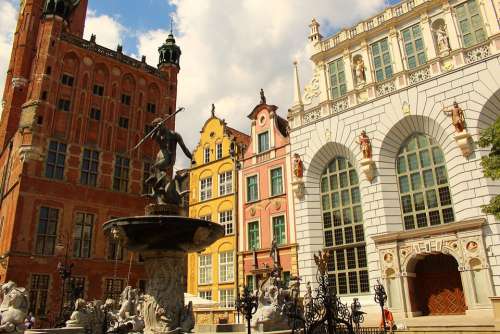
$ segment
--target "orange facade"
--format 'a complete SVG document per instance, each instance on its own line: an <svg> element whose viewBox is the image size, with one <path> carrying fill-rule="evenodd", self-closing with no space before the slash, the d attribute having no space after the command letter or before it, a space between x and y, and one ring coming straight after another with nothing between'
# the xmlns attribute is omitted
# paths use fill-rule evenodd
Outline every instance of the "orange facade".
<svg viewBox="0 0 500 334"><path fill-rule="evenodd" d="M72 2L46 0L24 0L21 5L3 99L3 110L0 125L0 175L1 179L0 226L0 281L12 280L30 290L31 310L41 319L53 319L59 310L62 282L56 267L68 252L68 263L74 263L72 275L84 288L83 298L90 300L113 296L127 283L133 286L143 285L145 273L137 255L124 253L102 231L102 224L111 217L143 214L146 202L140 195L145 191L143 181L149 170L149 164L154 161L157 146L151 142L134 151L129 151L142 137L153 119L167 116L175 110L176 102L178 63L163 61L158 68L147 65L145 59L138 61L123 54L120 47L115 51L99 46L94 38L88 41L82 39L87 1L82 1L64 15L57 11L59 3L67 5ZM174 118L165 123L174 129ZM57 3L52 10L49 3Z"/></svg>
<svg viewBox="0 0 500 334"><path fill-rule="evenodd" d="M240 172L239 221L239 286L249 285L256 289L273 268L273 260L270 255L273 239L277 242L278 250L278 257L285 281L298 275L297 264L297 255L293 209L293 201L291 187L291 163L287 121L278 116L276 106L263 103L255 107L249 117L252 122L251 141L245 153Z"/></svg>

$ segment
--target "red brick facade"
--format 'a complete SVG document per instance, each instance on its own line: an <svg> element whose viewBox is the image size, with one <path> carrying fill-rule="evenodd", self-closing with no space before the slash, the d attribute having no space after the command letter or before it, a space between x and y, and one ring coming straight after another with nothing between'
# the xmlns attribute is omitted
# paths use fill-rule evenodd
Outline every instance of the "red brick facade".
<svg viewBox="0 0 500 334"><path fill-rule="evenodd" d="M162 63L159 70L116 51L109 50L96 44L95 40L87 41L82 39L87 2L83 0L66 19L44 13L45 0L24 0L20 11L3 99L3 111L0 123L0 195L0 254L3 258L0 268L0 281L12 280L31 291L33 311L42 311L47 289L45 317L53 318L58 313L61 295L61 280L57 271L57 263L63 260L64 252L57 252L54 244L70 244L70 262L74 263L73 276L85 278L84 297L89 300L104 298L107 278L120 278L135 287L145 275L143 267L135 254L123 254L123 260L108 259L111 251L108 238L103 234L102 224L111 217L143 214L146 201L139 196L142 192L145 163L154 161L156 148L151 141L134 152L129 151L144 134L146 126L155 118L164 117L175 110L178 66L170 63ZM124 162L122 158L129 159L128 168L121 169L121 178L116 177L116 163ZM173 129L176 120L172 119L166 123Z"/></svg>

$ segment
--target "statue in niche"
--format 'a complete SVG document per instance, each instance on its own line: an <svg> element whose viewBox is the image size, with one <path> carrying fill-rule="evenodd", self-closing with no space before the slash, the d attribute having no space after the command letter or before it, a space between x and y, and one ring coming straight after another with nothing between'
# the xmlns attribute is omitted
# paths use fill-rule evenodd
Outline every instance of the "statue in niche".
<svg viewBox="0 0 500 334"><path fill-rule="evenodd" d="M363 60L360 56L355 63L355 68L356 83L357 85L361 85L365 84L366 80L365 66Z"/></svg>
<svg viewBox="0 0 500 334"><path fill-rule="evenodd" d="M437 29L433 29L434 33L435 33L439 54L443 54L449 52L450 48L448 36L446 29L446 24L442 23Z"/></svg>
<svg viewBox="0 0 500 334"><path fill-rule="evenodd" d="M362 131L358 139L358 143L360 146L363 155L363 159L371 159L372 157L372 150L371 141L369 137L367 135L365 130L362 130Z"/></svg>
<svg viewBox="0 0 500 334"><path fill-rule="evenodd" d="M452 119L452 123L455 128L455 132L459 133L463 132L465 129L465 118L463 110L459 107L458 103L455 101L452 108L450 109L443 109L443 112L448 115L451 115Z"/></svg>
<svg viewBox="0 0 500 334"><path fill-rule="evenodd" d="M293 164L293 168L294 176L299 179L303 177L303 163L299 154L295 152L294 157Z"/></svg>

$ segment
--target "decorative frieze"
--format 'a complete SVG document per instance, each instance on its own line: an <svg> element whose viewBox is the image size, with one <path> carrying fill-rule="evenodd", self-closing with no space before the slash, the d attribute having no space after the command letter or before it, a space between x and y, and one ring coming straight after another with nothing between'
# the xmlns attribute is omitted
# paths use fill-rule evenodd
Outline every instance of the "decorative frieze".
<svg viewBox="0 0 500 334"><path fill-rule="evenodd" d="M349 106L348 101L348 97L332 102L331 106L331 110L333 114L346 110Z"/></svg>
<svg viewBox="0 0 500 334"><path fill-rule="evenodd" d="M395 81L394 80L390 80L377 85L376 89L376 93L377 97L380 96L381 96L394 92L396 89Z"/></svg>
<svg viewBox="0 0 500 334"><path fill-rule="evenodd" d="M410 85L415 84L430 78L431 77L430 68L429 66L428 66L421 69L415 71L409 74L409 77L408 77Z"/></svg>
<svg viewBox="0 0 500 334"><path fill-rule="evenodd" d="M464 57L465 59L465 63L468 64L481 60L491 55L490 51L489 44L485 44L473 49L466 52Z"/></svg>
<svg viewBox="0 0 500 334"><path fill-rule="evenodd" d="M321 118L321 110L320 108L316 108L304 114L303 123L306 124L310 123L320 118Z"/></svg>

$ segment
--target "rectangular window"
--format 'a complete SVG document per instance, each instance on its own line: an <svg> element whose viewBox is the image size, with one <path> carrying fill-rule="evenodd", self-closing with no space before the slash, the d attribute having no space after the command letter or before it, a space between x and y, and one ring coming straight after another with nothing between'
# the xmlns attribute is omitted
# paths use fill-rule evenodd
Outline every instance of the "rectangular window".
<svg viewBox="0 0 500 334"><path fill-rule="evenodd" d="M219 292L220 300L219 298L219 303L221 307L228 308L234 308L234 290L232 289L221 289Z"/></svg>
<svg viewBox="0 0 500 334"><path fill-rule="evenodd" d="M99 152L95 150L89 149L84 149L83 154L81 170L81 176L80 180L81 184L92 186L97 186L97 180L99 164Z"/></svg>
<svg viewBox="0 0 500 334"><path fill-rule="evenodd" d="M34 316L46 316L47 306L48 292L50 277L49 275L39 274L33 274L31 278L31 282L29 294L29 311L33 313Z"/></svg>
<svg viewBox="0 0 500 334"><path fill-rule="evenodd" d="M274 196L283 194L283 187L282 172L282 168L280 167L281 168L272 169L270 173L271 175L271 196Z"/></svg>
<svg viewBox="0 0 500 334"><path fill-rule="evenodd" d="M258 153L261 153L266 151L269 150L269 132L266 132L258 134Z"/></svg>
<svg viewBox="0 0 500 334"><path fill-rule="evenodd" d="M87 213L76 213L75 225L73 235L74 240L73 243L73 256L77 258L89 258L91 254L92 234L93 233L94 215Z"/></svg>
<svg viewBox="0 0 500 334"><path fill-rule="evenodd" d="M146 182L149 178L151 175L151 163L149 162L144 162L143 169L143 194L150 194L152 191L152 185Z"/></svg>
<svg viewBox="0 0 500 334"><path fill-rule="evenodd" d="M94 120L99 121L101 117L101 110L93 107L90 112L90 118Z"/></svg>
<svg viewBox="0 0 500 334"><path fill-rule="evenodd" d="M204 149L204 163L209 163L210 161L210 149L211 148L207 147L205 148Z"/></svg>
<svg viewBox="0 0 500 334"><path fill-rule="evenodd" d="M483 20L481 16L479 6L476 0L469 0L455 7L456 14L464 47L469 47L482 42L486 40L486 34L484 28Z"/></svg>
<svg viewBox="0 0 500 334"><path fill-rule="evenodd" d="M229 211L223 211L219 213L219 223L224 226L225 231L225 235L229 235L233 234L233 214L232 210L227 210Z"/></svg>
<svg viewBox="0 0 500 334"><path fill-rule="evenodd" d="M70 100L64 99L59 99L58 106L58 110L65 111L70 111L70 108L71 104Z"/></svg>
<svg viewBox="0 0 500 334"><path fill-rule="evenodd" d="M140 293L144 294L146 293L147 285L147 280L141 279L139 279L138 282L138 288Z"/></svg>
<svg viewBox="0 0 500 334"><path fill-rule="evenodd" d="M68 74L63 74L61 78L61 83L64 85L72 87L74 83L74 77Z"/></svg>
<svg viewBox="0 0 500 334"><path fill-rule="evenodd" d="M224 252L219 253L219 281L223 283L224 282L230 282L234 280L234 255L233 251L228 251Z"/></svg>
<svg viewBox="0 0 500 334"><path fill-rule="evenodd" d="M123 192L127 192L128 188L130 162L128 158L116 156L114 172L113 185L113 190Z"/></svg>
<svg viewBox="0 0 500 334"><path fill-rule="evenodd" d="M200 180L200 200L202 201L210 199L212 196L212 179L213 178L209 177Z"/></svg>
<svg viewBox="0 0 500 334"><path fill-rule="evenodd" d="M258 199L258 193L257 174L253 176L247 177L247 202L251 202L259 200Z"/></svg>
<svg viewBox="0 0 500 334"><path fill-rule="evenodd" d="M232 185L233 185L232 178L232 171L227 171L229 172L224 172L220 174L219 175L219 195L221 196L225 195L230 194L233 192Z"/></svg>
<svg viewBox="0 0 500 334"><path fill-rule="evenodd" d="M255 277L252 275L247 275L246 278L246 287L250 288L251 289L249 290L253 292L255 288Z"/></svg>
<svg viewBox="0 0 500 334"><path fill-rule="evenodd" d="M251 250L255 250L259 249L259 224L257 221L253 222L248 223L248 249Z"/></svg>
<svg viewBox="0 0 500 334"><path fill-rule="evenodd" d="M103 96L104 94L104 87L100 85L95 84L93 87L93 95L98 96Z"/></svg>
<svg viewBox="0 0 500 334"><path fill-rule="evenodd" d="M44 207L40 207L39 219L37 229L36 249L35 253L39 255L53 255L56 241L58 224L59 210L54 208Z"/></svg>
<svg viewBox="0 0 500 334"><path fill-rule="evenodd" d="M152 103L147 103L147 112L152 113L156 113L156 104Z"/></svg>
<svg viewBox="0 0 500 334"><path fill-rule="evenodd" d="M125 286L124 285L125 281L126 280L117 278L118 279L106 279L105 281L105 285L104 300L108 299L112 299L116 301L120 300L120 296L123 291Z"/></svg>
<svg viewBox="0 0 500 334"><path fill-rule="evenodd" d="M402 30L402 35L408 68L412 69L425 64L427 61L425 52L425 48L420 26L421 25L417 24Z"/></svg>
<svg viewBox="0 0 500 334"><path fill-rule="evenodd" d="M207 300L212 300L212 291L210 290L206 290L208 291L199 291L199 297Z"/></svg>
<svg viewBox="0 0 500 334"><path fill-rule="evenodd" d="M217 143L216 146L216 157L217 161L218 159L222 159L223 153L222 148L222 146L223 148L222 143Z"/></svg>
<svg viewBox="0 0 500 334"><path fill-rule="evenodd" d="M64 173L66 153L66 145L67 144L52 140L49 143L46 162L45 175L48 178L56 179L61 180L64 178Z"/></svg>
<svg viewBox="0 0 500 334"><path fill-rule="evenodd" d="M282 245L286 243L286 236L285 221L285 217L283 216L272 217L272 223L273 237L276 241L278 245Z"/></svg>
<svg viewBox="0 0 500 334"><path fill-rule="evenodd" d="M210 284L212 281L212 258L211 254L208 254L204 255L199 255L199 275L198 273L199 280L198 284Z"/></svg>
<svg viewBox="0 0 500 334"><path fill-rule="evenodd" d="M332 96L334 99L345 95L347 91L345 70L343 60L339 59L329 63L329 69L331 89Z"/></svg>
<svg viewBox="0 0 500 334"><path fill-rule="evenodd" d="M385 38L372 44L371 45L371 50L375 72L376 80L380 82L381 81L392 78L393 72L392 67L392 63L389 48L388 38Z"/></svg>
<svg viewBox="0 0 500 334"><path fill-rule="evenodd" d="M65 294L64 298L65 302L70 302L74 303L78 298L84 298L85 290L85 278L83 277L70 277L67 281L66 279L65 288Z"/></svg>
<svg viewBox="0 0 500 334"><path fill-rule="evenodd" d="M113 261L119 261L123 260L123 249L122 245L120 241L112 237L110 237L108 241L108 244L107 259Z"/></svg>
<svg viewBox="0 0 500 334"><path fill-rule="evenodd" d="M209 215L204 215L199 217L200 220L212 221L212 219L211 214L207 214Z"/></svg>
<svg viewBox="0 0 500 334"><path fill-rule="evenodd" d="M128 129L129 125L129 119L125 117L119 117L119 127L126 129Z"/></svg>
<svg viewBox="0 0 500 334"><path fill-rule="evenodd" d="M131 96L126 94L122 94L121 99L122 104L129 106L131 103Z"/></svg>

